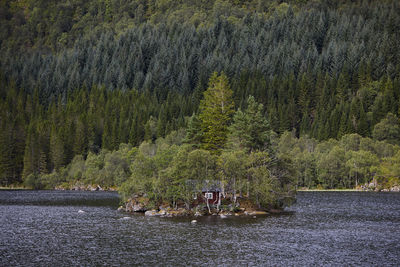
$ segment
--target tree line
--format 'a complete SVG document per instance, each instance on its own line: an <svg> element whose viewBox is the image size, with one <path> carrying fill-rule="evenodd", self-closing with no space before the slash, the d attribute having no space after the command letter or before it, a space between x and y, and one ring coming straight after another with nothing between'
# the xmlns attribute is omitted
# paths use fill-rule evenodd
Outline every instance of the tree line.
<svg viewBox="0 0 400 267"><path fill-rule="evenodd" d="M277 0L205 0L199 1L191 0L187 1L153 0L148 1L142 0L103 0L99 1L93 0L76 0L65 2L42 0L2 0L0 4L0 22L2 26L0 30L0 42L3 49L13 49L24 51L31 49L39 49L43 51L58 51L73 46L76 40L83 36L92 37L108 31L120 34L133 27L137 27L145 23L150 23L154 25L175 23L192 25L197 28L207 27L220 17L228 19L235 24L250 14L255 13L264 17L284 14L290 8L296 12L304 8L326 7L335 8L348 8L349 3L345 0L332 1L320 0L288 0L284 2ZM358 1L355 5L359 6L362 1ZM371 4L365 1L364 5Z"/></svg>
<svg viewBox="0 0 400 267"><path fill-rule="evenodd" d="M0 81L2 98L0 102L1 110L0 131L0 145L1 153L0 158L1 184L5 185L20 182L31 174L35 176L45 173L50 173L69 164L76 154L86 158L89 152L97 153L102 149L111 151L117 149L122 142L137 146L144 140L153 140L185 125L185 117L193 113L189 98L173 93L169 94L166 101L160 102L155 95L151 95L134 91L125 92L119 91L110 91L103 87L82 88L71 93L65 102L61 96L49 106L40 103L37 90L33 95L28 95L16 87L13 83L6 85Z"/></svg>
<svg viewBox="0 0 400 267"><path fill-rule="evenodd" d="M35 187L53 187L64 183L67 187L76 183L91 184L97 183L107 187L118 186L120 191L125 198L135 195L146 196L155 204L167 202L174 206L179 202L183 202L189 207L196 192L200 192L204 183L217 182L223 189L223 194L230 197L235 204L237 197L245 197L250 199L260 207L271 208L279 208L292 202L295 191L294 178L294 170L290 159L280 157L270 145L271 132L268 121L263 114L263 105L256 102L253 96L248 97L245 110L235 110L227 75L214 73L210 79L208 88L204 93L204 98L200 103L199 114L194 113L188 120L188 126L172 132L165 137L150 138L134 148L131 144L120 144L118 150L110 151L103 149L98 153L89 152L86 159L81 155L74 156L70 165L47 174L30 174L24 179L25 184Z"/></svg>
<svg viewBox="0 0 400 267"><path fill-rule="evenodd" d="M186 4L167 1L93 1L60 3L52 1L3 1L0 5L2 25L0 72L0 103L1 107L0 160L1 184L9 184L24 181L31 173L35 178L65 168L79 154L84 161L89 155L118 150L121 143L137 147L144 141L152 143L182 128L190 129L194 139L199 138L195 125L200 119L200 109L210 76L215 71L224 71L229 81L235 109L246 110L249 95L263 106L263 114L277 138L289 131L297 138L309 138L319 143L332 139L340 140L351 133L378 142L384 141L396 145L400 93L400 63L399 58L400 10L398 1L289 1L194 1ZM144 9L144 18L133 22L137 15L120 16L122 9L129 13L128 6L139 12L141 4ZM378 129L391 124L392 137L379 134ZM105 20L107 5L113 15ZM315 180L312 186L329 184ZM59 40L61 34L66 38L66 43Z"/></svg>
<svg viewBox="0 0 400 267"><path fill-rule="evenodd" d="M21 52L3 46L0 66L7 77L16 81L17 86L31 93L39 87L41 101L48 102L81 86L104 85L109 89L148 91L191 93L196 90L205 91L209 77L213 71L223 71L231 78L238 79L247 90L256 90L258 95L270 98L280 92L275 88L270 88L270 84L277 80L281 83L290 77L288 82L299 82L304 74L309 79L304 97L309 98L316 94L321 94L322 85L315 84L320 76L329 76L335 85L333 94L338 96L339 100L350 101L358 89L366 82L388 77L392 80L399 79L399 44L400 6L397 1L389 2L373 1L368 5L354 5L341 9L331 8L323 4L301 9L295 13L290 7L281 15L266 17L256 14L250 14L235 23L221 15L206 27L197 28L190 24L143 23L117 35L110 30L93 37L83 36L74 41L73 46L56 52L46 52L41 49L34 49ZM292 97L296 102L300 90L295 90L295 96L284 95L287 102ZM302 102L303 107L311 115L312 109Z"/></svg>
<svg viewBox="0 0 400 267"><path fill-rule="evenodd" d="M31 95L16 87L15 83L7 83L3 77L1 96L1 123L0 146L2 150L0 163L2 172L2 184L9 184L19 182L30 173L49 173L68 164L77 155L87 156L89 152L98 153L101 149L116 150L120 143L129 143L135 147L144 140L153 141L181 128L188 127L199 118L190 118L193 113L197 113L202 98L200 92L187 95L170 92L165 96L161 96L154 92L123 91L119 90L110 91L103 87L81 88L73 91L64 99L61 95L49 105L40 102L38 89ZM329 112L330 103L334 101L331 97L324 95L318 103L314 115L310 115L300 120L301 106L292 101L287 108L279 105L280 101L264 106L263 114L268 120L271 129L279 135L287 131L293 131L298 138L308 136L319 141L334 139L340 140L343 136L354 133L366 138L373 138L378 141L390 140L393 144L398 144L399 137L394 129L392 136L385 136L385 130L377 131L380 122L388 120L395 130L398 120L398 85L389 79L380 81L371 81L366 86L359 89L351 102L343 101L335 105L333 110ZM249 92L244 93L238 89L233 91L234 107L244 108L247 103L241 99L249 96ZM324 82L323 92L329 92L328 82ZM256 96L257 101L262 103L263 96ZM279 88L286 88L285 84L276 83ZM385 118L391 113L390 119ZM233 78L232 85L236 84Z"/></svg>
<svg viewBox="0 0 400 267"><path fill-rule="evenodd" d="M361 1L353 4L335 6L324 2L299 8L289 5L282 14L262 16L258 13L249 14L234 22L222 14L211 20L207 27L195 27L191 24L166 23L143 23L117 35L112 31L105 31L100 37L92 38L85 35L75 41L73 46L56 52L44 52L40 49L29 50L22 53L10 49L2 49L1 69L7 82L15 81L15 86L31 96L37 90L40 103L46 108L61 98L65 104L73 91L96 86L114 90L146 92L164 103L172 92L191 99L192 111L197 109L211 73L215 71L224 71L230 79L236 105L242 106L248 95L252 95L265 106L272 128L279 133L294 129L299 135L306 134L319 140L338 138L347 133L357 133L363 136L371 136L373 127L389 112L398 115L399 109L400 63L399 59L400 9L398 1Z"/></svg>
<svg viewBox="0 0 400 267"><path fill-rule="evenodd" d="M389 187L400 183L400 126L398 117L389 112L374 128L371 137L363 137L357 133L343 135L339 140L335 139L320 141L305 135L298 138L295 132L286 131L280 135L273 131L265 113L265 107L250 96L246 99L243 108L235 108L232 92L229 88L228 78L224 75L213 74L210 79L208 88L204 93L198 112L184 118L182 127L178 125L163 136L157 134L157 123L153 118L153 125L148 121L141 136L146 140L131 144L128 139L116 141L114 147L100 149L91 142L77 131L65 135L69 137L74 136L75 141L71 143L71 162L67 165L65 160L66 152L62 142L57 142L57 127L51 128L47 141L48 151L42 150L39 141L26 143L23 160L23 181L28 186L36 188L52 188L61 185L67 188L77 183L86 184L99 184L105 187L119 187L121 194L126 198L135 195L147 195L155 204L164 201L171 203L182 201L188 205L193 197L193 189L190 185L189 181L219 181L224 188L224 192L233 198L237 196L247 196L260 206L267 207L279 207L289 204L292 199L295 188L353 188L376 179L381 187ZM95 105L96 110L105 105L97 99L91 104L82 103L82 99L77 96L76 102L70 103L70 109L79 103L84 107ZM110 91L92 88L92 93L110 97ZM72 152L78 148L87 148L86 152ZM47 115L57 117L56 109ZM75 116L85 116L80 111L76 110ZM45 140L46 136L36 136L37 140ZM46 132L37 127L36 134ZM40 110L40 105L28 104ZM16 101L12 106L17 108L20 104ZM73 129L69 124L63 131ZM60 124L60 131L67 117ZM117 103L116 108L121 104L111 97ZM64 114L73 114L70 110ZM58 160L65 162L57 164Z"/></svg>

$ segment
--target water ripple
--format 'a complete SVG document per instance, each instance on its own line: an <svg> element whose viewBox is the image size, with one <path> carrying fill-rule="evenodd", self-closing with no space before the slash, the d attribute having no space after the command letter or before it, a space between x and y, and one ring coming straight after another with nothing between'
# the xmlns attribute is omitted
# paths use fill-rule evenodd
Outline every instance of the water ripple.
<svg viewBox="0 0 400 267"><path fill-rule="evenodd" d="M267 265L296 266L325 265L329 266L348 265L400 266L400 194L384 193L338 192L299 192L297 204L292 206L285 215L250 218L229 217L225 219L214 216L196 218L197 224L191 224L192 218L159 218L117 213L116 208L119 201L117 195L104 192L67 192L59 193L51 191L0 191L0 216L1 220L0 243L0 266L110 266L129 265L152 266L230 265L263 266ZM86 211L80 215L79 210Z"/></svg>

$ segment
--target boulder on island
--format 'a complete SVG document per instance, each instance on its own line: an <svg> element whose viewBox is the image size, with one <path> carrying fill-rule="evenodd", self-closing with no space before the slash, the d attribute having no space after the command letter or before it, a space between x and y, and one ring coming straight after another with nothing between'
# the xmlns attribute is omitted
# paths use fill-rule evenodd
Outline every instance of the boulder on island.
<svg viewBox="0 0 400 267"><path fill-rule="evenodd" d="M130 199L126 202L125 207L125 211L128 212L145 212L149 209L145 207L148 203L149 202L148 199L142 198L140 199Z"/></svg>
<svg viewBox="0 0 400 267"><path fill-rule="evenodd" d="M151 216L149 217L161 215L155 210L149 210L145 212L145 216Z"/></svg>
<svg viewBox="0 0 400 267"><path fill-rule="evenodd" d="M121 212L125 212L126 211L124 207L123 206L119 206L121 207L118 207L117 211Z"/></svg>

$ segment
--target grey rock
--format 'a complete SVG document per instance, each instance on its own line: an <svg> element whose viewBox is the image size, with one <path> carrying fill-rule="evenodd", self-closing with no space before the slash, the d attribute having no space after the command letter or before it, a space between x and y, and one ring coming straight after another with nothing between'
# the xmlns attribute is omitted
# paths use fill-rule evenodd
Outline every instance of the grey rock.
<svg viewBox="0 0 400 267"><path fill-rule="evenodd" d="M150 210L145 212L145 216L149 216L150 217L160 215L157 213L158 212L154 210Z"/></svg>
<svg viewBox="0 0 400 267"><path fill-rule="evenodd" d="M121 206L116 210L120 212L125 212L126 211L124 207L122 206Z"/></svg>
<svg viewBox="0 0 400 267"><path fill-rule="evenodd" d="M133 212L145 212L146 210L147 209L143 206L145 205L140 204L136 204L134 205L133 206Z"/></svg>

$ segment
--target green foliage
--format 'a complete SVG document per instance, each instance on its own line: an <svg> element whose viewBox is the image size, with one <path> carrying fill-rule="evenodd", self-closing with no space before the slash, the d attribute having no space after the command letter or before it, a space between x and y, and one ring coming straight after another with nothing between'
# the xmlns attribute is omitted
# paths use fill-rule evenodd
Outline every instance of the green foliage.
<svg viewBox="0 0 400 267"><path fill-rule="evenodd" d="M248 158L248 154L244 151L240 150L236 150L232 151L228 150L224 151L218 159L218 167L221 173L221 180L224 185L230 185L235 202L236 200L236 196L237 192L243 192L246 190L247 180Z"/></svg>
<svg viewBox="0 0 400 267"><path fill-rule="evenodd" d="M190 108L184 113L177 103L185 102L182 96L172 97L161 106L158 103L157 99L148 97L135 91L119 92L106 91L105 88L92 87L89 94L85 87L75 91L65 98L60 97L56 100L52 101L49 107L39 102L38 90L32 95L15 91L13 83L3 84L5 98L0 98L1 111L0 132L0 179L2 185L22 182L30 174L37 176L58 171L69 164L75 156L80 155L85 159L94 157L102 150L100 154L103 161L105 150L113 151L119 148L120 143L140 144L145 136L144 127L151 124L150 141L154 141L158 137L154 126L155 116L160 113L161 108L169 114L169 126L163 133L175 132L165 140L171 144L181 144L185 133L185 129L175 130L185 124L178 123L183 115L187 116L194 111ZM87 183L97 183L108 180L107 184L112 184L114 179L108 175L114 175L114 170L109 174L101 170L103 166L90 169L91 174L82 177ZM126 167L119 170L118 179L125 179ZM177 119L170 119L175 115Z"/></svg>
<svg viewBox="0 0 400 267"><path fill-rule="evenodd" d="M391 113L388 113L385 118L381 120L378 124L375 125L372 135L373 135L374 139L379 140L384 140L392 144L400 144L400 129L399 120L396 116Z"/></svg>
<svg viewBox="0 0 400 267"><path fill-rule="evenodd" d="M398 178L400 177L400 169L399 165L400 161L400 152L399 150L396 154L391 157L389 157L385 158L378 171L378 175L381 176L383 176L389 178L393 177Z"/></svg>
<svg viewBox="0 0 400 267"><path fill-rule="evenodd" d="M26 187L38 190L38 189L42 189L43 187L40 181L40 178L37 176L33 174L29 174L24 180L24 184Z"/></svg>
<svg viewBox="0 0 400 267"><path fill-rule="evenodd" d="M277 149L278 153L282 157L288 157L294 161L293 166L295 170L297 179L296 183L299 187L316 188L353 188L372 181L375 177L380 177L381 181L387 181L392 176L389 170L395 170L397 165L393 160L400 147L392 145L386 142L379 141L368 138L364 138L357 134L351 134L345 135L338 141L332 139L319 143L315 140L305 137L297 138L290 133L284 133L280 138Z"/></svg>
<svg viewBox="0 0 400 267"><path fill-rule="evenodd" d="M218 0L200 1L178 1L163 0L151 1L133 0L123 1L113 0L95 1L91 0L87 1L78 0L67 2L29 0L19 1L12 0L10 1L2 1L0 7L2 14L0 22L3 26L0 32L0 36L7 47L22 46L57 49L72 46L74 41L80 36L92 36L109 29L119 34L132 27L136 27L147 23L158 24L190 24L199 28L206 27L212 22L220 18L224 18L237 23L248 14L257 11L259 16L267 16L274 15L283 16L291 9L290 5L297 6L302 6L304 1L292 0L282 3L276 0L266 1L251 0L247 1L222 1Z"/></svg>
<svg viewBox="0 0 400 267"><path fill-rule="evenodd" d="M204 99L201 100L199 109L200 109L199 119L201 120L202 138L202 148L210 151L215 154L219 154L224 147L226 143L228 132L228 127L230 123L232 114L234 113L234 104L232 98L233 93L229 86L228 79L225 74L218 75L215 71L210 78L208 88L204 93Z"/></svg>
<svg viewBox="0 0 400 267"><path fill-rule="evenodd" d="M192 173L178 174L189 163L182 157L173 167L168 165L178 150L185 148L181 153L187 156L194 150L201 148L218 157L209 176L231 185L234 170L239 172L235 185L237 191L247 191L247 182L232 155L236 155L246 171L249 167L247 155L261 151L269 153L268 174L261 166L256 176L275 181L275 177L297 177L298 186L353 187L359 182L369 181L376 172L386 181L391 177L392 159L397 153L400 138L398 117L400 94L399 35L398 26L400 7L398 0L370 1L365 5L358 1L280 1L141 1L49 1L26 0L22 1L0 1L0 158L0 181L2 185L24 182L33 187L51 187L55 184L79 179L86 183L100 183L108 186L126 184L135 176L139 182L131 183L133 193L145 190L154 197L163 195L161 188L173 181L168 196L187 198L184 180ZM155 171L151 173L136 173L135 160ZM207 153L201 150L191 155L201 158ZM227 74L209 78L213 71ZM234 105L241 108L233 115Z"/></svg>
<svg viewBox="0 0 400 267"><path fill-rule="evenodd" d="M186 136L184 141L185 143L189 143L198 148L200 146L202 139L202 137L201 122L196 114L194 114L189 118L188 125L188 126L186 130Z"/></svg>
<svg viewBox="0 0 400 267"><path fill-rule="evenodd" d="M76 155L78 156L75 156L71 163L69 167L68 175L70 180L81 180L84 172L85 172L85 162L82 156L80 155Z"/></svg>
<svg viewBox="0 0 400 267"><path fill-rule="evenodd" d="M64 155L64 145L61 137L54 126L53 126L51 130L50 139L50 155L52 166L55 170L57 170L62 166L64 165L64 160L65 162Z"/></svg>
<svg viewBox="0 0 400 267"><path fill-rule="evenodd" d="M349 175L350 177L354 177L356 187L360 183L364 183L369 182L370 177L373 177L373 175L376 171L377 167L379 163L377 156L368 151L359 150L361 151L349 151L346 155L347 160L346 165L348 169Z"/></svg>
<svg viewBox="0 0 400 267"><path fill-rule="evenodd" d="M85 168L84 179L86 183L93 184L97 183L98 180L101 176L101 169L103 168L105 155L107 152L106 150L102 150L97 156L95 153L89 152L89 153L85 162Z"/></svg>
<svg viewBox="0 0 400 267"><path fill-rule="evenodd" d="M239 109L235 114L233 118L233 122L230 128L230 136L229 136L231 145L237 145L241 148L244 148L249 151L262 150L269 147L270 131L269 124L267 120L263 114L263 105L256 102L253 96L249 96L247 100L247 108L243 112Z"/></svg>

